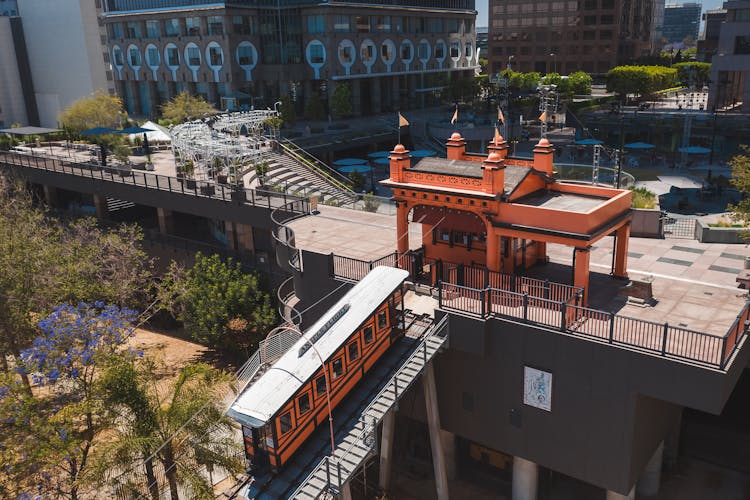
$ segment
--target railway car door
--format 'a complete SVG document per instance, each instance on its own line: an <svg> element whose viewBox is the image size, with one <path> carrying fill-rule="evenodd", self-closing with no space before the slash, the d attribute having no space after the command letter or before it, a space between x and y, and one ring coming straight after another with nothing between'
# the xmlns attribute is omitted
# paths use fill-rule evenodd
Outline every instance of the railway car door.
<svg viewBox="0 0 750 500"><path fill-rule="evenodd" d="M253 464L256 469L264 469L268 467L270 463L269 458L269 454L266 445L266 431L265 426L260 428L251 428L253 447Z"/></svg>

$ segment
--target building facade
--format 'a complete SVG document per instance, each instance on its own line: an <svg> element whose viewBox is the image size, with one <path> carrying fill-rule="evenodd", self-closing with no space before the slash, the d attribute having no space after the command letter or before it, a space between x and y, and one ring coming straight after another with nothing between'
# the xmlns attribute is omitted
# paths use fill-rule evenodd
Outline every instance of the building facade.
<svg viewBox="0 0 750 500"><path fill-rule="evenodd" d="M718 47L719 37L722 23L725 21L727 12L723 9L713 9L702 14L702 19L704 22L704 30L701 36L697 43L697 49L696 60L704 62L711 62L712 57L715 55Z"/></svg>
<svg viewBox="0 0 750 500"><path fill-rule="evenodd" d="M101 2L97 0L59 0L52 2L41 0L18 0L18 11L25 35L25 43L33 86L34 97L39 115L38 124L45 127L56 127L59 113L76 100L90 95L97 91L114 93L114 86L109 67L109 59L104 46L103 30L98 21L98 14L101 10Z"/></svg>
<svg viewBox="0 0 750 500"><path fill-rule="evenodd" d="M453 78L470 77L478 63L476 47L474 0L413 0L394 5L387 1L359 3L333 1L322 3L312 1L207 3L201 0L167 0L152 8L153 3L142 0L109 0L105 6L104 20L117 88L131 115L156 115L160 105L182 91L200 95L221 109L243 109L250 106L269 107L281 96L290 95L301 110L309 96L316 94L327 105L336 86L345 83L350 84L352 112L355 116L420 106L430 92L445 85Z"/></svg>
<svg viewBox="0 0 750 500"><path fill-rule="evenodd" d="M0 15L0 68L4 68L0 73L0 129L9 127L16 123L25 125L38 119L29 70L22 24L18 16Z"/></svg>
<svg viewBox="0 0 750 500"><path fill-rule="evenodd" d="M16 0L0 0L0 16L17 16L18 14L17 10L17 5Z"/></svg>
<svg viewBox="0 0 750 500"><path fill-rule="evenodd" d="M711 81L708 104L709 108L738 110L746 113L750 111L750 1L732 1L724 3L723 7L727 11L726 20L721 26L717 54L712 58Z"/></svg>
<svg viewBox="0 0 750 500"><path fill-rule="evenodd" d="M512 69L522 71L555 72L566 74L581 70L591 73L604 73L620 62L650 54L655 27L654 14L658 0L604 0L558 1L489 0L489 56L490 72L496 73L511 65Z"/></svg>
<svg viewBox="0 0 750 500"><path fill-rule="evenodd" d="M700 21L702 8L702 4L696 3L688 3L684 4L667 4L664 10L664 18L662 28L662 35L668 43L677 43L682 42L689 37L694 41L698 39Z"/></svg>

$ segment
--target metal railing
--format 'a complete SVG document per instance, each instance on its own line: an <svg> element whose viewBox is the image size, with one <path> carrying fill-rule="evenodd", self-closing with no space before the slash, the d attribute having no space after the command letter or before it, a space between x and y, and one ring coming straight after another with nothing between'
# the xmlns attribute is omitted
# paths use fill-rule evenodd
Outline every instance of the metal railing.
<svg viewBox="0 0 750 500"><path fill-rule="evenodd" d="M379 266L399 267L400 259L400 266L410 272L411 278L416 281L421 280L426 281L431 286L436 286L439 282L465 286L478 289L491 288L529 294L529 296L558 301L568 302L582 295L583 288L554 282L512 274L491 271L484 267L458 264L437 260L423 260L420 252L411 251L401 256L396 252L371 261L330 254L334 278L355 281L359 281L372 269Z"/></svg>
<svg viewBox="0 0 750 500"><path fill-rule="evenodd" d="M727 333L723 336L673 326L667 323L659 323L583 307L576 300L561 301L490 287L480 289L449 283L440 283L438 287L438 302L441 309L448 311L476 316L482 318L503 317L576 335L616 345L634 348L669 358L680 359L723 370L727 367L740 342L746 336L750 322L750 302L746 303Z"/></svg>
<svg viewBox="0 0 750 500"><path fill-rule="evenodd" d="M304 151L304 150L289 139L278 141L278 143L283 152L300 163L304 165L336 188L348 195L356 196L356 194L352 189L352 184L350 180L315 157Z"/></svg>
<svg viewBox="0 0 750 500"><path fill-rule="evenodd" d="M352 474L359 468L369 452L375 448L377 437L377 428L387 411L391 409L419 377L424 369L436 354L447 338L448 316L444 316L439 322L431 326L418 346L394 373L390 380L370 402L360 415L357 423L346 438L353 437L346 446L338 448L334 456L325 456L288 498L307 498L312 495L302 495L308 487L312 487L318 490L340 493ZM316 477L320 478L324 477L325 487L312 486ZM357 453L356 449L367 450L367 453ZM317 493L313 497L318 498Z"/></svg>
<svg viewBox="0 0 750 500"><path fill-rule="evenodd" d="M299 327L302 322L302 315L291 303L291 298L295 296L294 282L294 278L293 276L286 279L279 287L277 291L277 297L279 305L279 314L281 319Z"/></svg>
<svg viewBox="0 0 750 500"><path fill-rule="evenodd" d="M225 184L175 177L112 166L104 167L96 163L86 163L47 154L30 154L9 151L0 153L0 164L38 169L120 184L137 186L143 188L231 202L235 202L273 209L288 205L294 209L290 202L302 200L302 198L289 194L234 186Z"/></svg>
<svg viewBox="0 0 750 500"><path fill-rule="evenodd" d="M310 205L308 199L297 199L277 208L271 212L271 219L273 223L272 235L277 245L276 251L277 261L282 270L289 266L294 270L303 272L303 261L300 249L296 247L294 231L286 224L301 217L308 215L310 210Z"/></svg>

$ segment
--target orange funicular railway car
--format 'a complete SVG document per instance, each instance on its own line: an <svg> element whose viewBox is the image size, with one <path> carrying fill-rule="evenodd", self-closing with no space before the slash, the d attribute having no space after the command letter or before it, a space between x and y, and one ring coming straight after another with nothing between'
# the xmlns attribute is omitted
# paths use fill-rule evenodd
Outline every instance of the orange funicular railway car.
<svg viewBox="0 0 750 500"><path fill-rule="evenodd" d="M392 330L396 326L398 308L403 310L404 281L409 274L404 270L387 267L376 267L304 333L305 339L301 339L235 400L227 414L242 424L246 455L254 471L269 467L277 472L304 443L316 428L328 420L327 389L323 367L327 370L330 383L330 400L332 408L342 401L392 343Z"/></svg>

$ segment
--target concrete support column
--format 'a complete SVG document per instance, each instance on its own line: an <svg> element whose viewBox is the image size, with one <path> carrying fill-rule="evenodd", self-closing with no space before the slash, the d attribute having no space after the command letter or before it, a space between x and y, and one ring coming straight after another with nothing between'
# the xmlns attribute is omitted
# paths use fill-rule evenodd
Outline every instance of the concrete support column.
<svg viewBox="0 0 750 500"><path fill-rule="evenodd" d="M448 480L447 476L445 454L442 444L439 411L433 365L431 361L425 368L424 374L422 378L426 408L435 479L437 500L449 500Z"/></svg>
<svg viewBox="0 0 750 500"><path fill-rule="evenodd" d="M49 208L56 208L59 203L58 193L57 188L46 185L43 186L45 202Z"/></svg>
<svg viewBox="0 0 750 500"><path fill-rule="evenodd" d="M176 81L168 81L167 84L167 100L171 100L173 98L177 95L176 85Z"/></svg>
<svg viewBox="0 0 750 500"><path fill-rule="evenodd" d="M221 105L218 93L218 83L214 82L208 82L207 86L208 94L208 102L214 105L217 109L222 110Z"/></svg>
<svg viewBox="0 0 750 500"><path fill-rule="evenodd" d="M401 109L400 85L399 76L392 76L392 93L393 105L396 110Z"/></svg>
<svg viewBox="0 0 750 500"><path fill-rule="evenodd" d="M336 82L333 80L329 80L327 86L327 96L328 110L328 114L329 118L333 116L332 105L332 97L336 87Z"/></svg>
<svg viewBox="0 0 750 500"><path fill-rule="evenodd" d="M606 493L606 500L635 500L635 485L626 496L609 490Z"/></svg>
<svg viewBox="0 0 750 500"><path fill-rule="evenodd" d="M340 496L342 500L352 500L352 497L350 483L349 481L342 486L342 490Z"/></svg>
<svg viewBox="0 0 750 500"><path fill-rule="evenodd" d="M663 440L658 446L643 471L637 483L637 491L639 495L650 496L654 496L658 494L660 485L662 465L663 461L664 443Z"/></svg>
<svg viewBox="0 0 750 500"><path fill-rule="evenodd" d="M456 437L454 433L441 429L440 434L445 457L446 475L449 481L456 479L457 475L456 448Z"/></svg>
<svg viewBox="0 0 750 500"><path fill-rule="evenodd" d="M495 232L491 230L487 232L487 238L486 243L487 247L486 252L486 262L487 268L491 271L495 271L500 272L501 270L500 240L500 236L494 233Z"/></svg>
<svg viewBox="0 0 750 500"><path fill-rule="evenodd" d="M395 411L392 407L386 414L383 419L380 451L379 472L379 486L382 491L387 493L390 487L392 472L393 447L395 428Z"/></svg>
<svg viewBox="0 0 750 500"><path fill-rule="evenodd" d="M159 110L162 103L160 97L158 90L158 85L156 81L148 81L149 100L151 107L149 111L149 116L155 116L159 114Z"/></svg>
<svg viewBox="0 0 750 500"><path fill-rule="evenodd" d="M628 248L630 233L630 224L628 223L620 227L616 232L615 259L614 268L612 271L613 275L617 277L627 278L627 270Z"/></svg>
<svg viewBox="0 0 750 500"><path fill-rule="evenodd" d="M574 286L584 288L583 305L588 305L588 299L589 274L590 262L590 248L575 248L574 255L575 262L574 275L575 277L574 282Z"/></svg>
<svg viewBox="0 0 750 500"><path fill-rule="evenodd" d="M93 200L97 218L102 219L108 219L108 210L107 199L105 195L93 194Z"/></svg>
<svg viewBox="0 0 750 500"><path fill-rule="evenodd" d="M377 114L381 113L382 109L381 89L380 84L380 77L370 78L369 84L371 95L372 114Z"/></svg>
<svg viewBox="0 0 750 500"><path fill-rule="evenodd" d="M512 487L512 500L536 500L538 488L538 465L535 463L517 456L513 456Z"/></svg>
<svg viewBox="0 0 750 500"><path fill-rule="evenodd" d="M406 260L400 257L408 252L409 248L408 218L409 208L406 202L400 201L397 204L397 222L396 230L397 244L396 246L399 257L400 267L404 267Z"/></svg>
<svg viewBox="0 0 750 500"><path fill-rule="evenodd" d="M416 98L417 76L412 74L413 75L408 75L407 79L408 97L409 107L410 109L416 107Z"/></svg>
<svg viewBox="0 0 750 500"><path fill-rule="evenodd" d="M157 211L158 223L160 233L166 235L174 233L174 220L173 211L159 207L157 207Z"/></svg>
<svg viewBox="0 0 750 500"><path fill-rule="evenodd" d="M140 92L139 83L138 81L129 81L125 84L129 85L130 91L131 101L131 105L134 115L141 115L142 113Z"/></svg>
<svg viewBox="0 0 750 500"><path fill-rule="evenodd" d="M351 88L352 110L353 116L357 117L362 115L361 102L361 79L354 79L350 81Z"/></svg>
<svg viewBox="0 0 750 500"><path fill-rule="evenodd" d="M241 252L254 253L254 246L253 227L246 224L238 223L234 225L236 233L237 245L237 250Z"/></svg>
<svg viewBox="0 0 750 500"><path fill-rule="evenodd" d="M664 452L663 457L665 470L670 471L676 467L679 455L682 414L682 410L680 410L678 418L665 438L664 443Z"/></svg>

